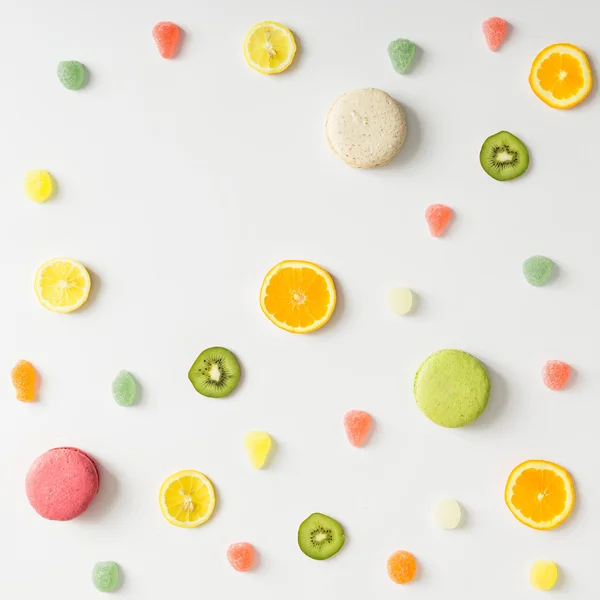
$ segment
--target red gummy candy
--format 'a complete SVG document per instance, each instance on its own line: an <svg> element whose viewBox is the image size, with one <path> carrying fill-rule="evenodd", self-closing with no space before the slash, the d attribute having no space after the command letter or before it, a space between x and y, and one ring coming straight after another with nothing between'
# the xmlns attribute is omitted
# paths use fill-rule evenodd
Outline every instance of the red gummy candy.
<svg viewBox="0 0 600 600"><path fill-rule="evenodd" d="M365 443L371 428L372 420L371 416L366 412L359 410L351 410L344 415L344 426L349 441L352 446L359 447Z"/></svg>
<svg viewBox="0 0 600 600"><path fill-rule="evenodd" d="M550 360L545 363L542 372L542 376L544 384L548 389L556 391L561 390L566 384L570 375L570 369L569 365L563 362L555 360Z"/></svg>
<svg viewBox="0 0 600 600"><path fill-rule="evenodd" d="M435 204L430 206L426 209L425 216L428 225L432 236L437 237L443 234L449 223L452 217L453 210L444 204Z"/></svg>
<svg viewBox="0 0 600 600"><path fill-rule="evenodd" d="M490 50L495 51L500 45L507 33L507 23L504 19L497 17L493 17L484 21L482 25L483 32L488 46Z"/></svg>
<svg viewBox="0 0 600 600"><path fill-rule="evenodd" d="M169 22L159 22L154 27L152 33L160 54L164 58L169 59L173 57L177 50L180 34L180 29L176 24Z"/></svg>
<svg viewBox="0 0 600 600"><path fill-rule="evenodd" d="M245 542L231 544L227 551L227 557L230 564L236 571L242 572L247 571L253 566L254 560L254 549L252 545Z"/></svg>

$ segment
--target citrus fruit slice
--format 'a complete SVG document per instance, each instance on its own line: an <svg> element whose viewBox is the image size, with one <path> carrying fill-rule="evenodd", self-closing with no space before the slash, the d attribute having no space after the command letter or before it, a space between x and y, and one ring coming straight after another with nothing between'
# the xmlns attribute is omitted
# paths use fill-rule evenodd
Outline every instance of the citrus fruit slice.
<svg viewBox="0 0 600 600"><path fill-rule="evenodd" d="M260 298L261 307L265 315L277 326L292 333L307 333L317 330L327 322L333 313L336 303L336 291L332 278L324 269L313 263L302 261L283 261L271 269L266 276L261 287Z"/></svg>
<svg viewBox="0 0 600 600"><path fill-rule="evenodd" d="M184 528L194 528L204 523L212 516L216 503L216 495L211 481L203 474L194 470L182 470L168 477L162 484L159 495L159 500L162 513L166 520L173 525Z"/></svg>
<svg viewBox="0 0 600 600"><path fill-rule="evenodd" d="M89 273L81 263L69 258L56 258L48 261L39 267L35 276L34 288L39 302L44 307L52 312L66 313L71 312L81 307L87 299L91 288L91 281Z"/></svg>
<svg viewBox="0 0 600 600"><path fill-rule="evenodd" d="M285 26L272 21L263 21L253 26L248 32L244 41L244 55L246 62L250 67L263 74L274 74L282 72L289 67L295 57L296 45L292 32Z"/></svg>
<svg viewBox="0 0 600 600"><path fill-rule="evenodd" d="M508 479L505 490L505 501L512 514L522 523L534 529L543 530L553 529L566 520L571 513L575 500L575 493L572 480L568 472L560 466L550 462L539 460L529 460L517 466L511 473Z"/></svg>
<svg viewBox="0 0 600 600"><path fill-rule="evenodd" d="M585 53L576 46L565 43L550 45L540 52L533 62L529 78L530 85L534 93L545 103L554 108L563 109L572 107L584 100L592 88L593 78L590 66Z"/></svg>

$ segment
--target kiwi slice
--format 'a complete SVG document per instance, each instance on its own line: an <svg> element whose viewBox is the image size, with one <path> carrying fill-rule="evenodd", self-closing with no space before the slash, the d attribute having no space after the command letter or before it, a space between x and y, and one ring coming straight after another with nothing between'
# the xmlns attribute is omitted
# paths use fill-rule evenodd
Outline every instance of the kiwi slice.
<svg viewBox="0 0 600 600"><path fill-rule="evenodd" d="M514 135L506 131L501 131L487 138L483 144L480 153L480 162L485 172L493 178L499 181L505 181L514 179L520 176L527 170L529 163L529 154L526 146Z"/></svg>
<svg viewBox="0 0 600 600"><path fill-rule="evenodd" d="M190 369L188 376L196 391L205 396L213 398L221 398L230 394L236 387L240 379L240 368L238 362L233 353L223 347L213 347L205 350L198 356Z"/></svg>
<svg viewBox="0 0 600 600"><path fill-rule="evenodd" d="M313 513L305 520L300 524L298 532L298 544L303 553L315 560L324 560L329 558L335 554L343 547L345 539L343 528L336 520L326 515L319 513Z"/></svg>

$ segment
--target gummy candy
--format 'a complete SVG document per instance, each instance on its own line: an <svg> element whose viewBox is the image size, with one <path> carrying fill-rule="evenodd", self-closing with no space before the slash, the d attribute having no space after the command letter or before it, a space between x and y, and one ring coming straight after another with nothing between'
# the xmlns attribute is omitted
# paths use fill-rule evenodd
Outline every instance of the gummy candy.
<svg viewBox="0 0 600 600"><path fill-rule="evenodd" d="M556 391L561 390L566 384L570 375L570 368L568 364L557 360L550 360L545 363L542 372L543 383L548 389Z"/></svg>
<svg viewBox="0 0 600 600"><path fill-rule="evenodd" d="M251 431L245 437L244 442L247 453L253 466L257 469L261 469L264 465L271 450L272 444L272 439L268 433L259 431Z"/></svg>
<svg viewBox="0 0 600 600"><path fill-rule="evenodd" d="M368 413L360 410L351 410L346 413L344 417L344 425L347 437L351 445L357 447L361 447L365 443L370 431L372 423L372 418Z"/></svg>
<svg viewBox="0 0 600 600"><path fill-rule="evenodd" d="M180 29L176 24L169 22L158 22L153 29L152 34L161 56L166 59L172 59L177 50L180 34Z"/></svg>
<svg viewBox="0 0 600 600"><path fill-rule="evenodd" d="M36 387L37 383L37 377L35 369L32 364L24 360L19 360L11 372L12 382L16 390L16 396L18 400L25 402L30 402L35 400Z"/></svg>
<svg viewBox="0 0 600 600"><path fill-rule="evenodd" d="M499 46L505 37L507 32L507 23L504 19L497 17L493 17L484 21L482 25L483 32L488 46L490 50L495 51Z"/></svg>
<svg viewBox="0 0 600 600"><path fill-rule="evenodd" d="M434 204L427 207L425 214L426 221L428 225L430 232L433 237L439 237L444 233L452 217L453 212L451 208L442 204Z"/></svg>
<svg viewBox="0 0 600 600"><path fill-rule="evenodd" d="M227 550L227 557L230 564L236 571L242 572L250 570L254 563L254 557L255 553L252 545L245 542L238 543L235 543L229 546Z"/></svg>
<svg viewBox="0 0 600 600"><path fill-rule="evenodd" d="M407 72L414 58L416 47L414 43L405 39L398 39L389 43L388 48L388 53L394 69L397 73L403 74Z"/></svg>
<svg viewBox="0 0 600 600"><path fill-rule="evenodd" d="M388 574L391 580L399 584L404 584L413 580L415 576L417 565L415 557L410 553L406 551L396 551L388 558L387 565Z"/></svg>
<svg viewBox="0 0 600 600"><path fill-rule="evenodd" d="M25 179L25 187L24 185L25 194L32 200L38 203L42 203L49 199L53 192L53 183L51 175L46 170L32 170L27 172Z"/></svg>
<svg viewBox="0 0 600 600"><path fill-rule="evenodd" d="M413 295L411 290L407 288L397 287L389 290L387 296L387 303L390 309L396 314L402 316L408 314L412 308L413 300Z"/></svg>
<svg viewBox="0 0 600 600"><path fill-rule="evenodd" d="M112 394L115 401L121 406L129 407L133 405L136 399L137 389L137 385L135 380L131 373L123 370L118 373L112 384Z"/></svg>
<svg viewBox="0 0 600 600"><path fill-rule="evenodd" d="M442 499L436 504L434 514L434 521L439 528L449 530L457 528L460 523L461 517L461 508L458 502L453 499Z"/></svg>
<svg viewBox="0 0 600 600"><path fill-rule="evenodd" d="M533 563L530 570L530 584L536 589L544 591L551 590L555 585L558 575L558 567L553 561L539 560Z"/></svg>
<svg viewBox="0 0 600 600"><path fill-rule="evenodd" d="M86 77L85 74L85 67L78 61L61 61L58 66L57 70L58 78L64 87L70 90L78 90L84 85Z"/></svg>
<svg viewBox="0 0 600 600"><path fill-rule="evenodd" d="M92 580L96 589L102 592L110 592L115 590L119 582L119 567L115 562L109 561L104 562L99 562L95 564L92 575Z"/></svg>
<svg viewBox="0 0 600 600"><path fill-rule="evenodd" d="M523 266L523 273L528 283L534 286L543 286L549 281L552 275L553 268L553 264L551 260L542 256L532 256L524 261Z"/></svg>

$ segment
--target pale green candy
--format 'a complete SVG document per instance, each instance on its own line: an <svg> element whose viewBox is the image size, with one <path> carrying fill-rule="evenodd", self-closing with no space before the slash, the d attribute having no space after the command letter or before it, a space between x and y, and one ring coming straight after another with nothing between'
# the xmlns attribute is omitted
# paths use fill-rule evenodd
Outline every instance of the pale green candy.
<svg viewBox="0 0 600 600"><path fill-rule="evenodd" d="M136 399L137 389L137 385L135 380L131 373L123 370L117 375L112 384L112 394L115 401L121 406L129 407L133 405Z"/></svg>
<svg viewBox="0 0 600 600"><path fill-rule="evenodd" d="M82 63L75 61L61 61L58 66L57 72L59 79L65 88L72 90L78 90L85 84L85 68Z"/></svg>
<svg viewBox="0 0 600 600"><path fill-rule="evenodd" d="M391 42L388 46L388 53L394 69L397 73L403 74L407 72L414 58L416 47L414 43L405 39L398 39Z"/></svg>
<svg viewBox="0 0 600 600"><path fill-rule="evenodd" d="M111 592L115 590L119 582L119 567L115 562L109 561L104 562L99 562L95 564L92 575L92 581L97 590L101 592Z"/></svg>
<svg viewBox="0 0 600 600"><path fill-rule="evenodd" d="M423 413L436 424L450 428L462 427L476 420L485 410L490 394L490 381L487 373L481 362L471 355L463 351L450 349L440 351L428 357L419 368L416 374L414 384L414 393L417 404Z"/></svg>
<svg viewBox="0 0 600 600"><path fill-rule="evenodd" d="M551 278L553 270L553 264L551 260L542 256L532 256L524 261L523 266L523 273L528 283L534 286L544 286Z"/></svg>

